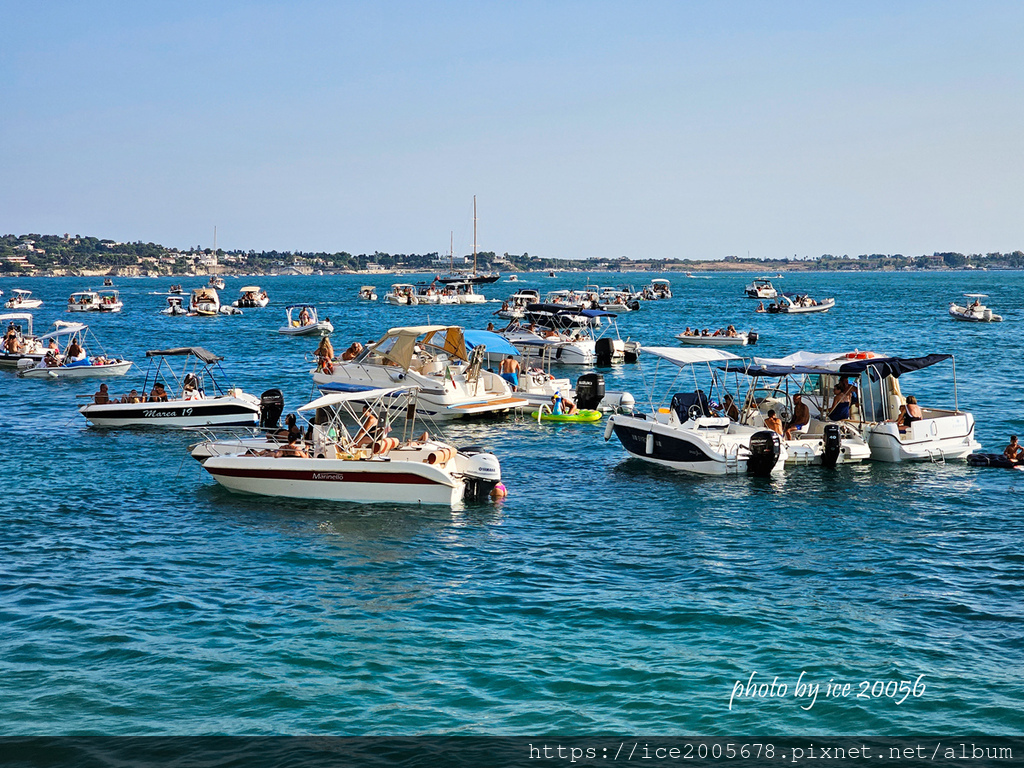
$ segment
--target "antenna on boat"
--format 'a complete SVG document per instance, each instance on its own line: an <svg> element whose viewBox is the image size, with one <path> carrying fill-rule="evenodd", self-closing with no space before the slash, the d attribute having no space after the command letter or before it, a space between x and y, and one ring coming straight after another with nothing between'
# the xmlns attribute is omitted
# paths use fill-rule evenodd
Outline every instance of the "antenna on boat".
<svg viewBox="0 0 1024 768"><path fill-rule="evenodd" d="M450 245L450 273L454 273L454 258L453 235L453 231L450 231L450 236L451 240Z"/></svg>
<svg viewBox="0 0 1024 768"><path fill-rule="evenodd" d="M215 224L214 229L213 248L215 254L217 250L217 227L216 225Z"/></svg>

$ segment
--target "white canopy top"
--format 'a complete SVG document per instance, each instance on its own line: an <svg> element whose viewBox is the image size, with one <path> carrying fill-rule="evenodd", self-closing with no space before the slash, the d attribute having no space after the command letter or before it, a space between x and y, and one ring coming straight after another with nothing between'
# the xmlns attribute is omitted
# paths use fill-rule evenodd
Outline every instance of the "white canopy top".
<svg viewBox="0 0 1024 768"><path fill-rule="evenodd" d="M336 405L346 402L365 400L375 400L393 393L415 389L415 387L400 387L370 389L359 391L330 393L299 407L297 411L307 411Z"/></svg>
<svg viewBox="0 0 1024 768"><path fill-rule="evenodd" d="M246 286L239 289L240 293L255 292L260 292L260 286Z"/></svg>
<svg viewBox="0 0 1024 768"><path fill-rule="evenodd" d="M989 295L978 293L965 293L963 296L973 298L987 298Z"/></svg>
<svg viewBox="0 0 1024 768"><path fill-rule="evenodd" d="M0 322L18 320L27 320L30 324L34 317L29 313L14 313L0 314Z"/></svg>
<svg viewBox="0 0 1024 768"><path fill-rule="evenodd" d="M818 367L826 365L837 358L842 357L844 353L815 353L802 350L783 357L779 358L769 358L753 357L753 363L760 365L770 365L800 367Z"/></svg>
<svg viewBox="0 0 1024 768"><path fill-rule="evenodd" d="M742 359L737 355L720 349L695 347L687 348L661 347L641 347L643 352L666 360L677 366L682 366L701 363L707 363L727 360Z"/></svg>
<svg viewBox="0 0 1024 768"><path fill-rule="evenodd" d="M30 295L31 291L30 290L22 289L13 289L13 293L24 295Z"/></svg>
<svg viewBox="0 0 1024 768"><path fill-rule="evenodd" d="M87 326L85 324L63 321L55 321L55 330L40 337L40 340L43 341L62 336L78 333L87 330Z"/></svg>

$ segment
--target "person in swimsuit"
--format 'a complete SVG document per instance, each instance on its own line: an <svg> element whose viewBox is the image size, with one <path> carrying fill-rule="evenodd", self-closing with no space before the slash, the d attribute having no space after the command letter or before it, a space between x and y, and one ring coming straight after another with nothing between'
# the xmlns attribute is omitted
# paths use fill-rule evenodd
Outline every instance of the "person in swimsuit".
<svg viewBox="0 0 1024 768"><path fill-rule="evenodd" d="M1004 448L1003 455L1011 464L1019 464L1024 457L1024 448L1019 444L1017 435L1011 435L1009 444Z"/></svg>
<svg viewBox="0 0 1024 768"><path fill-rule="evenodd" d="M776 410L770 409L764 423L765 428L772 430L781 436L783 433L783 425L780 418L776 414Z"/></svg>
<svg viewBox="0 0 1024 768"><path fill-rule="evenodd" d="M518 388L519 374L521 367L520 363L511 355L507 355L501 362L499 367L499 371L502 378L509 382L513 389Z"/></svg>
<svg viewBox="0 0 1024 768"><path fill-rule="evenodd" d="M854 392L854 388L847 378L843 377L834 389L834 398L830 408L828 416L830 420L836 421L848 419L850 416L850 407L853 400Z"/></svg>
<svg viewBox="0 0 1024 768"><path fill-rule="evenodd" d="M793 395L793 415L791 420L786 426L784 435L785 439L789 440L793 439L793 434L801 428L809 423L810 419L810 412L808 406L802 401L802 396L800 393Z"/></svg>
<svg viewBox="0 0 1024 768"><path fill-rule="evenodd" d="M919 421L923 419L923 414L922 410L918 404L915 396L911 395L906 398L906 415L904 419L904 424L908 426L915 421Z"/></svg>

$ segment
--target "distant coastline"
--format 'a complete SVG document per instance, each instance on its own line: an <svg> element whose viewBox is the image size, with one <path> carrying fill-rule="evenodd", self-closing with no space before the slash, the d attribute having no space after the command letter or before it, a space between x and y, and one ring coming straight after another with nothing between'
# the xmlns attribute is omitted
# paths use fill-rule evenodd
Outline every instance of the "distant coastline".
<svg viewBox="0 0 1024 768"><path fill-rule="evenodd" d="M326 274L359 274L367 277L448 272L451 267L461 271L473 269L473 260L467 256L451 259L438 253L416 254L392 254L377 252L371 254L238 251L196 248L184 251L152 243L129 243L78 235L47 235L0 235L0 276L39 276L122 277L145 276L187 277L214 275L258 276ZM898 254L867 254L854 257L825 254L814 258L758 259L730 256L716 260L679 259L673 258L563 259L517 254L483 252L476 254L476 268L505 274L520 273L571 272L734 273L823 272L990 270L1024 270L1024 252L1019 250L1009 253L965 254L950 252L913 256Z"/></svg>

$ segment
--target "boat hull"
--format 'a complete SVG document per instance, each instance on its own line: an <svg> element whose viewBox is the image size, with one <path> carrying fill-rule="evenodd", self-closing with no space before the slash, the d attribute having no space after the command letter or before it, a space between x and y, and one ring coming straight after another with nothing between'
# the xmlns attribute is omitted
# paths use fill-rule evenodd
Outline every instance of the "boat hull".
<svg viewBox="0 0 1024 768"><path fill-rule="evenodd" d="M675 338L683 344L697 346L717 347L732 346L743 346L749 344L749 339L747 334L739 334L735 337L721 336L686 336L679 334Z"/></svg>
<svg viewBox="0 0 1024 768"><path fill-rule="evenodd" d="M73 365L65 367L50 367L44 368L36 367L20 369L18 373L18 377L43 380L50 379L69 379L114 377L126 375L132 364L129 360L117 363L105 365Z"/></svg>
<svg viewBox="0 0 1024 768"><path fill-rule="evenodd" d="M175 428L210 426L252 426L258 424L260 410L259 401L252 396L248 398L224 397L196 400L175 400L166 402L89 404L80 407L79 411L92 426L108 428L142 427Z"/></svg>
<svg viewBox="0 0 1024 768"><path fill-rule="evenodd" d="M325 321L305 326L283 326L278 329L279 334L291 336L323 336L332 333L334 328L332 323Z"/></svg>
<svg viewBox="0 0 1024 768"><path fill-rule="evenodd" d="M392 503L456 505L462 502L465 486L461 479L450 476L434 466L417 462L355 461L328 459L279 458L241 455L222 455L209 457L202 466L220 484L229 490L238 493L311 500L365 503Z"/></svg>
<svg viewBox="0 0 1024 768"><path fill-rule="evenodd" d="M910 461L924 461L939 462L963 459L982 447L974 438L974 417L967 413L959 413L951 415L915 421L906 434L900 434L895 423L887 422L867 427L867 438L872 460L894 463Z"/></svg>

